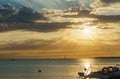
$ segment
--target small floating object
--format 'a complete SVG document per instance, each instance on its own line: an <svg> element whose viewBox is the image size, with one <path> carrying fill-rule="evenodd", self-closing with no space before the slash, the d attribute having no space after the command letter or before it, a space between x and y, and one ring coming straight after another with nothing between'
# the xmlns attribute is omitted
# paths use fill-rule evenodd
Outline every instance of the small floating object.
<svg viewBox="0 0 120 79"><path fill-rule="evenodd" d="M39 68L38 72L42 72Z"/></svg>
<svg viewBox="0 0 120 79"><path fill-rule="evenodd" d="M15 59L11 59L11 61L15 61Z"/></svg>

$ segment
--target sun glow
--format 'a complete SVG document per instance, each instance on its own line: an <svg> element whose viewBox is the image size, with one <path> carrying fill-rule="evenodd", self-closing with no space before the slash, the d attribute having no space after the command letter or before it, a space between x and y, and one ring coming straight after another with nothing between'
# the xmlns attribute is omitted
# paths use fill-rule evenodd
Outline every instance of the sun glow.
<svg viewBox="0 0 120 79"><path fill-rule="evenodd" d="M70 30L68 35L66 37L71 39L69 40L75 41L79 42L78 41L80 42L81 39L82 43L84 43L88 44L88 42L91 43L90 41L91 39L91 41L96 39L97 38L97 34L98 30L97 31L96 27L85 27L82 29L74 29ZM68 32L68 31L67 30L67 32Z"/></svg>
<svg viewBox="0 0 120 79"><path fill-rule="evenodd" d="M83 32L85 34L91 34L92 31L89 29L84 29Z"/></svg>
<svg viewBox="0 0 120 79"><path fill-rule="evenodd" d="M86 29L85 27L82 31L82 37L85 39L91 39L95 38L96 32L96 28L95 27L89 28L86 27Z"/></svg>

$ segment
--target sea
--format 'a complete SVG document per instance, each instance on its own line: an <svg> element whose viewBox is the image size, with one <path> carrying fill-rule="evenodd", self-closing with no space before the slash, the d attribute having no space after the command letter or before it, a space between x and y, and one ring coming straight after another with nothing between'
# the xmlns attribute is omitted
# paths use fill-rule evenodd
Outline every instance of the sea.
<svg viewBox="0 0 120 79"><path fill-rule="evenodd" d="M78 72L83 72L84 68L89 66L90 68L91 66L91 72L98 71L100 71L103 67L114 66L118 66L119 68L120 64L120 60L119 58L114 59L110 58L111 59L14 59L16 60L11 59L13 60L5 59L6 60L2 59L0 61L0 79L78 79ZM87 79L89 79L88 77Z"/></svg>

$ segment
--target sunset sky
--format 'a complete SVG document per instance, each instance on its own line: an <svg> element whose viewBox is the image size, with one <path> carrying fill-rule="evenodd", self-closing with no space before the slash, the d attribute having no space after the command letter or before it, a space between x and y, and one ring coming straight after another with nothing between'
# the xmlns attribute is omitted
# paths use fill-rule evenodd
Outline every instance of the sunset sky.
<svg viewBox="0 0 120 79"><path fill-rule="evenodd" d="M24 6L29 7L45 16L48 19L43 19L35 20L33 26L29 26L31 25L30 23L26 23L25 27L19 28L16 27L13 22L10 24L13 24L15 29L11 28L7 28L10 26L4 25L8 22L0 22L0 57L2 59L12 59L16 58L20 59L27 58L65 58L63 57L70 58L85 58L102 57L106 57L113 56L120 57L120 4L120 0L45 0L0 0L0 6L1 6L8 3L15 7L17 9ZM90 13L88 14L71 16L76 12L77 7L79 7L81 11L86 10L90 11ZM40 26L36 28L35 24L40 24ZM74 10L71 12L70 8L73 7ZM0 12L0 17L2 17L1 13ZM94 17L90 17L93 16L94 14ZM63 15L68 15L66 16Z"/></svg>

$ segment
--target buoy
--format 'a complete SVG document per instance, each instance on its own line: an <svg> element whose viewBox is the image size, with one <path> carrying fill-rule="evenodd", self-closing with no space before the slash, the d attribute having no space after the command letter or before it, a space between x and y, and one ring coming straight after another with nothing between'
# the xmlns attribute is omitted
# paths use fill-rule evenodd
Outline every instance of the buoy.
<svg viewBox="0 0 120 79"><path fill-rule="evenodd" d="M42 72L39 68L38 72Z"/></svg>
<svg viewBox="0 0 120 79"><path fill-rule="evenodd" d="M107 73L108 75L108 68L106 67L105 66L102 70L102 74L106 75Z"/></svg>
<svg viewBox="0 0 120 79"><path fill-rule="evenodd" d="M87 71L87 68L84 68L84 71Z"/></svg>
<svg viewBox="0 0 120 79"><path fill-rule="evenodd" d="M108 67L108 72L111 73L113 73L114 72L114 68L111 66Z"/></svg>
<svg viewBox="0 0 120 79"><path fill-rule="evenodd" d="M119 68L118 67L114 67L114 72L120 71L119 70Z"/></svg>

